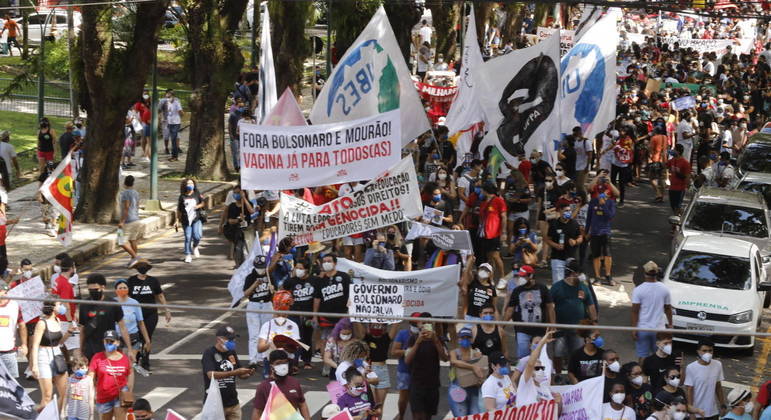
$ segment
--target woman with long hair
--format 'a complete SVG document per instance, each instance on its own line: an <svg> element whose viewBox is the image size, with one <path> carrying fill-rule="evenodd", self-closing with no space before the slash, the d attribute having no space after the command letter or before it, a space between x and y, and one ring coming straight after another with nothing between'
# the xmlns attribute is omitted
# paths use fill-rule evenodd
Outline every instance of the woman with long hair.
<svg viewBox="0 0 771 420"><path fill-rule="evenodd" d="M199 246L202 236L202 211L206 204L204 200L204 196L198 191L196 181L190 178L185 178L180 185L180 194L178 201L175 228L182 226L184 233L184 249L185 257L184 261L188 263L192 262L192 256L200 257Z"/></svg>
<svg viewBox="0 0 771 420"><path fill-rule="evenodd" d="M70 331L62 331L61 325L57 317L66 313L68 307L57 301L58 295L49 295L43 304L42 313L36 325L32 339L29 361L29 369L38 381L42 396L38 409L42 409L52 400L54 385L60 398L58 408L61 412L63 398L66 392L67 382L67 366L65 358L60 349L60 345L64 343L70 335Z"/></svg>

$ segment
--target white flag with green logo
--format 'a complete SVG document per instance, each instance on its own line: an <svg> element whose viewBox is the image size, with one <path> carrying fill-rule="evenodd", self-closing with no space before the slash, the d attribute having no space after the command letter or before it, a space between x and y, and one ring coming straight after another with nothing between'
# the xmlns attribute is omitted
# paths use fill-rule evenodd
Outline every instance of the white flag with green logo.
<svg viewBox="0 0 771 420"><path fill-rule="evenodd" d="M343 56L328 78L311 111L310 118L313 124L319 124L359 119L397 109L401 109L402 145L406 144L431 128L424 109L383 7L381 6L366 27Z"/></svg>

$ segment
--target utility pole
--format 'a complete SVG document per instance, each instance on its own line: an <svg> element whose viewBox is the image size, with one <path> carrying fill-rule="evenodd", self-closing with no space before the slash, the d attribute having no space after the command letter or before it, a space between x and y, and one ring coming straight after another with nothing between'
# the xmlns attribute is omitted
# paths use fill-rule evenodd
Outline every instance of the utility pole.
<svg viewBox="0 0 771 420"><path fill-rule="evenodd" d="M79 115L79 109L77 101L77 96L73 88L74 87L73 74L72 70L75 63L75 59L73 56L73 51L75 43L74 22L73 23L74 15L72 5L72 0L70 0L67 9L67 19L68 53L70 66L68 74L69 78L69 95L72 119L76 119Z"/></svg>

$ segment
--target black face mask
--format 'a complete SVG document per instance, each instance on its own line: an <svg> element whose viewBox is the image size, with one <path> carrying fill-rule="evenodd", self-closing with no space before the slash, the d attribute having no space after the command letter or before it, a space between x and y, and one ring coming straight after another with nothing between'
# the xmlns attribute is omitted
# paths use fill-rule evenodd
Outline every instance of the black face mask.
<svg viewBox="0 0 771 420"><path fill-rule="evenodd" d="M145 267L140 267L142 268L137 268L138 273L145 275L149 270L149 268Z"/></svg>
<svg viewBox="0 0 771 420"><path fill-rule="evenodd" d="M89 289L89 294L92 300L101 300L103 296L103 291L98 289Z"/></svg>
<svg viewBox="0 0 771 420"><path fill-rule="evenodd" d="M388 233L390 234L387 234L387 239L391 241L395 240L396 236L396 235L392 233Z"/></svg>
<svg viewBox="0 0 771 420"><path fill-rule="evenodd" d="M52 313L53 315L54 307L52 306L44 306L42 309L42 313L46 316L50 316Z"/></svg>

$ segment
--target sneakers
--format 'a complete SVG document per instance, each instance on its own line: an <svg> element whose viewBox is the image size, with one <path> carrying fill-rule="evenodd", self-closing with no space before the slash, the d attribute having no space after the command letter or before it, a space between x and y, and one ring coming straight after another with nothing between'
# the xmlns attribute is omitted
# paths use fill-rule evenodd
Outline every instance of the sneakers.
<svg viewBox="0 0 771 420"><path fill-rule="evenodd" d="M134 264L135 265L138 260L139 260L139 256L138 255L135 257L130 259L127 265L127 268L131 268Z"/></svg>
<svg viewBox="0 0 771 420"><path fill-rule="evenodd" d="M612 276L608 275L607 274L605 278L607 283L610 287L614 287L618 285L617 284L612 278Z"/></svg>
<svg viewBox="0 0 771 420"><path fill-rule="evenodd" d="M133 366L134 370L139 374L145 377L150 376L151 374L151 372L150 372L143 367L138 364L135 363Z"/></svg>
<svg viewBox="0 0 771 420"><path fill-rule="evenodd" d="M192 255L188 254L185 257L184 262L187 263L191 263L192 261Z"/></svg>
<svg viewBox="0 0 771 420"><path fill-rule="evenodd" d="M193 248L193 255L197 258L201 257L200 256L199 247L197 246Z"/></svg>

